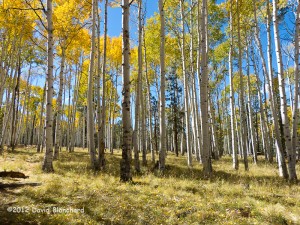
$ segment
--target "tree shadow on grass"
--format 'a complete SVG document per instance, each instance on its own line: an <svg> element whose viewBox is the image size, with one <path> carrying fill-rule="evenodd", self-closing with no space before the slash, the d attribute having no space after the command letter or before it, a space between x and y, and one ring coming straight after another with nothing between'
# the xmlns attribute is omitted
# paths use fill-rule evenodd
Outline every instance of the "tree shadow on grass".
<svg viewBox="0 0 300 225"><path fill-rule="evenodd" d="M30 149L16 149L12 152L11 150L6 150L5 152L11 156L16 155L21 155L32 156L36 156L38 154L42 154L40 153L35 152L37 151L33 151Z"/></svg>
<svg viewBox="0 0 300 225"><path fill-rule="evenodd" d="M65 153L60 156L60 159L55 162L55 173L64 176L70 171L76 173L74 174L78 174L95 175L96 176L101 173L104 173L112 176L119 177L120 171L120 160L121 160L120 156L116 155L106 154L105 156L106 162L105 169L101 171L93 171L90 164L90 159L88 154L83 152L75 152L71 153Z"/></svg>
<svg viewBox="0 0 300 225"><path fill-rule="evenodd" d="M158 177L171 178L183 179L192 180L209 180L212 182L222 181L222 180L232 184L236 184L239 183L244 184L248 184L254 182L264 184L274 184L274 182L279 183L286 184L286 181L283 179L278 178L280 177L262 175L254 176L249 176L246 174L239 174L234 170L230 173L223 171L219 170L213 171L212 175L208 178L205 177L202 169L196 168L191 168L179 166L172 164L166 165L166 170L162 173L156 170L153 174Z"/></svg>

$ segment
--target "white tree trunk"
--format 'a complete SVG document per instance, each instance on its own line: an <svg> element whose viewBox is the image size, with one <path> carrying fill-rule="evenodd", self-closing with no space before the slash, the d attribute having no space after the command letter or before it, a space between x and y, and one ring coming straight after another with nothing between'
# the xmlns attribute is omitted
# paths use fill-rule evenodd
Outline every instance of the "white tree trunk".
<svg viewBox="0 0 300 225"><path fill-rule="evenodd" d="M231 126L231 144L232 150L233 168L236 170L240 169L239 168L239 163L237 154L237 142L235 126L235 111L234 102L235 104L234 97L233 77L233 65L232 61L233 49L233 12L232 7L233 5L232 0L231 1L230 20L230 31L231 29L230 35L230 41L229 60L229 73L230 93L230 116L231 122L230 120Z"/></svg>
<svg viewBox="0 0 300 225"><path fill-rule="evenodd" d="M53 130L53 112L52 114L53 108L52 100L53 98L53 48L54 44L53 39L53 32L52 9L52 0L47 0L47 10L46 14L47 18L47 38L48 36L47 45L47 68L48 66L47 72L47 76L46 80L47 84L46 92L47 90L46 101L47 102L46 109L46 148L43 165L42 167L43 171L48 172L54 172L52 161L53 161L53 138L52 134Z"/></svg>
<svg viewBox="0 0 300 225"><path fill-rule="evenodd" d="M300 19L300 4L298 3L296 15L296 22L295 43L295 68L294 77L295 83L294 100L293 117L292 115L293 120L292 137L292 145L293 151L296 157L297 142L297 138L298 118L298 111L299 91L299 39Z"/></svg>
<svg viewBox="0 0 300 225"><path fill-rule="evenodd" d="M278 24L277 13L277 0L273 0L273 12L274 36L276 55L277 62L278 76L279 85L280 103L280 111L282 119L282 123L284 132L285 140L285 144L287 152L288 165L289 177L290 180L297 180L296 169L295 167L296 163L296 158L292 146L291 136L289 122L287 114L287 106L286 99L285 84L283 70L280 39L279 34Z"/></svg>
<svg viewBox="0 0 300 225"><path fill-rule="evenodd" d="M122 102L122 116L123 132L122 155L122 159L120 163L120 181L126 182L132 180L132 177L130 169L131 159L131 146L132 136L131 131L130 100L130 63L129 58L130 54L129 23L129 13L130 7L129 0L122 0L122 28L123 38L122 49L123 47L122 60L123 88L122 93L123 97Z"/></svg>
<svg viewBox="0 0 300 225"><path fill-rule="evenodd" d="M133 136L134 161L135 169L138 172L140 172L139 151L140 151L138 143L138 133L140 118L140 107L141 91L141 87L142 81L141 83L142 75L142 25L141 21L142 5L142 0L139 0L138 3L138 42L139 40L138 49L138 77L136 83L136 87L135 116L135 120Z"/></svg>
<svg viewBox="0 0 300 225"><path fill-rule="evenodd" d="M253 117L251 101L251 92L250 73L250 67L249 60L250 62L249 56L249 52L248 45L246 50L247 66L247 79L248 97L248 104L249 122L249 127L250 131L251 143L253 155L253 161L256 165L257 161L257 145L256 141L255 130L253 122Z"/></svg>
<svg viewBox="0 0 300 225"><path fill-rule="evenodd" d="M245 106L244 101L244 85L243 81L242 64L242 48L241 44L240 25L240 10L239 12L240 7L240 3L241 2L237 1L237 20L238 40L238 62L239 72L240 98L239 96L240 104L240 112L241 118L240 118L241 138L241 142L242 140L241 147L241 151L243 152L244 164L245 169L247 172L248 168L247 150L246 143L247 143L246 136L247 135L246 122Z"/></svg>
<svg viewBox="0 0 300 225"><path fill-rule="evenodd" d="M88 83L87 104L87 127L88 145L91 163L91 167L95 170L99 169L98 168L96 154L95 150L94 135L94 116L93 95L93 90L94 84L93 80L94 74L95 49L95 39L96 17L96 0L93 0L92 5L92 29L91 44L90 63L88 77Z"/></svg>
<svg viewBox="0 0 300 225"><path fill-rule="evenodd" d="M59 155L60 146L61 140L61 135L62 131L61 126L62 108L62 98L64 82L63 76L64 72L65 62L65 48L66 47L62 46L61 47L62 52L60 69L59 80L59 89L57 101L57 110L56 121L56 125L55 130L56 128L55 137L55 142L54 155L54 159L58 159Z"/></svg>
<svg viewBox="0 0 300 225"><path fill-rule="evenodd" d="M212 167L210 151L209 129L208 124L209 124L208 107L208 84L209 86L208 79L208 51L207 28L207 0L202 0L202 11L201 16L202 14L201 25L201 87L200 91L201 101L202 128L202 136L203 152L202 159L204 176L209 177L212 172Z"/></svg>
<svg viewBox="0 0 300 225"><path fill-rule="evenodd" d="M190 168L192 165L192 152L190 144L191 143L190 132L190 111L189 106L190 108L189 101L189 81L187 72L186 68L185 45L185 27L184 4L184 0L180 0L181 16L181 27L182 31L181 44L181 49L182 65L184 84L184 99L185 119L186 137L187 157L187 163Z"/></svg>
<svg viewBox="0 0 300 225"><path fill-rule="evenodd" d="M160 139L159 160L159 166L160 170L164 171L165 167L166 147L166 130L165 109L165 16L163 0L159 0L160 21L161 25L160 32Z"/></svg>
<svg viewBox="0 0 300 225"><path fill-rule="evenodd" d="M104 45L103 50L102 79L102 85L103 83L102 90L102 106L101 125L99 141L101 141L97 144L99 145L98 152L98 159L100 168L103 169L105 168L105 157L104 153L105 149L105 143L106 113L106 67L107 47L107 29L108 19L107 14L108 0L105 0L105 8L104 15L105 13L104 20Z"/></svg>

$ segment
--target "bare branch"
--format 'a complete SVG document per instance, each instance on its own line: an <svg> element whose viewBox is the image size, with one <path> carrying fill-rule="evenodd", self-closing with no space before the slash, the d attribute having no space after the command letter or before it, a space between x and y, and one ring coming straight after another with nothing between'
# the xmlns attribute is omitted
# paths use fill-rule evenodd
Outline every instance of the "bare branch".
<svg viewBox="0 0 300 225"><path fill-rule="evenodd" d="M25 0L26 4L33 10L35 14L38 18L44 28L47 30L47 27L44 23L42 19L38 14L36 11L39 11L34 9L36 8L33 8L31 4L26 0ZM45 14L46 12L46 11L41 1L42 9L42 10Z"/></svg>
<svg viewBox="0 0 300 225"><path fill-rule="evenodd" d="M135 0L131 0L131 3L130 1L129 6L131 6L131 5L134 1Z"/></svg>
<svg viewBox="0 0 300 225"><path fill-rule="evenodd" d="M22 8L10 7L5 10L19 10L24 11L27 10L25 11L30 10L43 10L43 8Z"/></svg>
<svg viewBox="0 0 300 225"><path fill-rule="evenodd" d="M42 1L43 0L39 0L44 12L46 12L45 6L44 5ZM27 0L26 1L27 3Z"/></svg>

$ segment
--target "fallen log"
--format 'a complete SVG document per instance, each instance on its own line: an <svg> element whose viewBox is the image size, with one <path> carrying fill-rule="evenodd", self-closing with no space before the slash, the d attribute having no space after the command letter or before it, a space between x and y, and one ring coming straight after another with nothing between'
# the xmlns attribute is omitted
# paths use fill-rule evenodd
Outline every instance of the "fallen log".
<svg viewBox="0 0 300 225"><path fill-rule="evenodd" d="M21 178L25 179L30 177L28 175L27 177L24 173L13 171L1 171L0 173L0 177L6 177L17 178Z"/></svg>

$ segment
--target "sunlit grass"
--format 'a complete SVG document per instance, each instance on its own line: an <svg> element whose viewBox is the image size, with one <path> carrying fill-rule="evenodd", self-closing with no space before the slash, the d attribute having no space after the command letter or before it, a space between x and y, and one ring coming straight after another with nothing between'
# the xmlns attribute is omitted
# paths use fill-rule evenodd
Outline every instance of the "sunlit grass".
<svg viewBox="0 0 300 225"><path fill-rule="evenodd" d="M18 150L15 154L7 153L0 160L0 170L13 170L22 172L31 177L23 182L37 182L43 185L36 187L26 187L4 191L0 191L0 199L2 203L0 211L0 224L300 224L300 185L290 184L278 177L276 164L269 165L261 160L258 165L250 165L250 172L245 172L241 163L239 171L233 171L230 157L226 157L213 163L214 175L208 180L203 179L202 172L202 166L195 161L192 168L187 168L185 157L176 158L172 153L168 153L167 164L167 171L163 174L152 170L153 166L148 160L148 167L143 167L141 175L134 174L133 183L119 183L119 169L120 151L115 151L114 155L106 154L107 162L105 171L94 173L90 168L87 150L76 149L74 153L68 153L63 149L59 160L54 162L55 174L44 174L41 170L41 162L44 154L34 154L34 149ZM6 211L9 206L16 206L42 209L54 207L80 209L84 209L84 213L18 213L10 213Z"/></svg>

